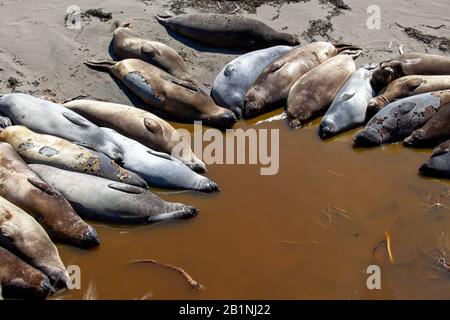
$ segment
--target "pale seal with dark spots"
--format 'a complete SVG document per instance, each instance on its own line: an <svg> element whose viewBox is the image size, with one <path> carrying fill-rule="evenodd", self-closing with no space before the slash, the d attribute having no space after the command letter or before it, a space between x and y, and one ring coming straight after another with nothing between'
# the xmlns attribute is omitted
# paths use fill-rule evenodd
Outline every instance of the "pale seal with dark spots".
<svg viewBox="0 0 450 320"><path fill-rule="evenodd" d="M354 146L373 146L396 141L403 139L422 126L443 106L450 102L450 90L422 94L402 99L394 102L388 105L377 113L367 124L364 129L355 136L354 141Z"/></svg>
<svg viewBox="0 0 450 320"><path fill-rule="evenodd" d="M146 182L135 173L120 167L117 163L103 154L81 146L64 139L54 136L36 133L23 126L11 126L0 132L0 141L6 142L13 146L19 155L28 163L43 164L57 167L66 170L76 171L99 176L112 180L134 185L141 187L147 187Z"/></svg>

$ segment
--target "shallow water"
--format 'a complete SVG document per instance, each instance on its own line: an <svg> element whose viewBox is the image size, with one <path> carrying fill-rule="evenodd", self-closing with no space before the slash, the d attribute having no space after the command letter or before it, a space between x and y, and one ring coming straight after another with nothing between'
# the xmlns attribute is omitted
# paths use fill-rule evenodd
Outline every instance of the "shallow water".
<svg viewBox="0 0 450 320"><path fill-rule="evenodd" d="M82 289L67 291L53 297L59 299L79 299L88 295L101 299L138 299L144 297L155 299L298 299L307 298L352 299L450 298L450 276L435 262L436 248L444 255L449 248L450 212L450 185L447 181L420 177L417 168L430 157L430 150L412 150L397 144L372 149L352 149L354 130L324 143L317 135L318 121L301 130L291 130L282 120L258 124L258 128L280 129L280 172L273 176L261 176L257 165L210 165L208 176L221 185L221 193L206 195L192 192L172 193L162 190L156 190L165 200L183 202L197 207L201 213L192 220L142 227L122 227L94 223L102 242L98 249L87 251L59 245L60 253L66 265L80 265ZM107 57L111 26L94 20L77 34L65 30L62 19L68 1L53 2L3 1L0 34L3 38L0 65L4 70L0 76L5 79L18 70L27 76L19 90L36 90L36 95L42 94L44 88L50 88L60 98L69 98L84 92L92 97L129 104L129 99L108 75L95 73L80 66L83 59ZM426 49L424 45L409 39L393 25L394 21L410 26L449 24L448 1L346 1L353 10L332 19L335 30L333 34L371 49L358 60L359 64L397 55L397 45L403 44L405 51ZM190 70L204 83L211 84L216 73L235 56L208 52L196 52L168 36L166 31L148 17L152 12L163 10L160 2L152 7L138 1L125 1L120 4L110 0L95 5L115 12L115 18L134 18L141 35L166 42L185 53ZM279 19L271 20L277 9L265 6L258 10L258 17L276 28L288 26L288 31L301 34L309 20L325 17L329 8L311 2L281 6ZM136 259L155 259L181 267L207 288L203 291L193 290L177 272L154 265L128 263ZM382 5L382 29L373 31L365 29L366 9L369 2ZM370 291L366 286L366 269L371 263L381 266L382 289ZM235 127L249 128L259 121L281 113L281 109L248 122L240 121ZM36 88L27 83L43 75L47 78ZM34 41L35 51L29 49L35 38L47 39L38 44ZM385 237L389 237L390 259L385 246ZM92 6L88 1L80 1L80 6L88 8ZM436 34L449 31L447 27L436 31L427 29ZM14 40L7 31L15 29ZM385 52L392 40L392 52ZM24 64L16 63L13 54ZM174 125L192 129L189 125Z"/></svg>

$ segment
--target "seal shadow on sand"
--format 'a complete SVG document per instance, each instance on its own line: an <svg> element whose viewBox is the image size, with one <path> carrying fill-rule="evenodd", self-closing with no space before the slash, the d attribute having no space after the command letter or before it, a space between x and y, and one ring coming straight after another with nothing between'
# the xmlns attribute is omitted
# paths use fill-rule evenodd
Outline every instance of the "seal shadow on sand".
<svg viewBox="0 0 450 320"><path fill-rule="evenodd" d="M222 54L241 55L249 52L252 50L236 49L230 49L218 47L214 47L208 46L187 38L181 35L170 29L165 28L169 36L187 46L200 52L218 53Z"/></svg>

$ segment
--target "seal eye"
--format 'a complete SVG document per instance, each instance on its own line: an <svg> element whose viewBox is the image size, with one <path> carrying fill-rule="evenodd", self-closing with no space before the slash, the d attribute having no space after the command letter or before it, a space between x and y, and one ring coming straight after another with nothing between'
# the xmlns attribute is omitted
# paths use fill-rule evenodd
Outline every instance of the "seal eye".
<svg viewBox="0 0 450 320"><path fill-rule="evenodd" d="M230 65L227 65L227 66L224 71L224 75L227 77L231 75L231 72L232 74L235 70L234 66Z"/></svg>

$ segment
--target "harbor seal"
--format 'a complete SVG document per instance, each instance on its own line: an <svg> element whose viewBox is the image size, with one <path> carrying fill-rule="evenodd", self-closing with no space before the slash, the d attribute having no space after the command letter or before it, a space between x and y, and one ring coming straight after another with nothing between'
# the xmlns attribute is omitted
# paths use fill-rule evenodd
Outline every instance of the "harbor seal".
<svg viewBox="0 0 450 320"><path fill-rule="evenodd" d="M176 157L196 172L206 172L206 166L193 152L189 144L181 139L182 137L173 126L166 121L147 111L130 106L99 101L85 100L75 100L64 104L64 106L80 114L97 125L111 128L135 140L156 151L167 153L172 155L172 149L178 144L183 148L183 152L180 156L173 154Z"/></svg>
<svg viewBox="0 0 450 320"><path fill-rule="evenodd" d="M57 136L72 141L89 148L105 154L112 159L120 161L120 149L112 143L104 133L100 131L98 127L76 113L58 104L31 96L26 94L16 93L12 94L0 95L0 113L10 118L14 125L23 125L36 132Z"/></svg>
<svg viewBox="0 0 450 320"><path fill-rule="evenodd" d="M156 41L151 41L139 38L130 28L130 23L127 21L123 23L119 23L117 29L114 31L112 43L114 54L121 60L132 58L143 60L163 70L177 78L194 83L195 85L196 82L189 73L186 64L180 55L173 49L167 45Z"/></svg>
<svg viewBox="0 0 450 320"><path fill-rule="evenodd" d="M81 172L104 177L104 178L142 187L147 187L146 182L136 174L121 167L112 160L103 154L83 147L61 138L49 135L41 134L36 133L23 126L11 126L0 132L0 141L6 142L13 146L16 151L22 158L27 163L43 164L57 167L66 170Z"/></svg>
<svg viewBox="0 0 450 320"><path fill-rule="evenodd" d="M251 86L262 72L265 68L281 56L294 48L287 46L275 46L251 52L240 56L228 63L220 72L215 79L211 91L211 95L216 103L222 107L231 109L239 119L242 115L242 111L245 95Z"/></svg>
<svg viewBox="0 0 450 320"><path fill-rule="evenodd" d="M442 107L450 102L450 90L446 90L435 92L422 94L402 99L394 102L388 105L377 113L367 124L364 129L355 136L354 141L354 146L373 146L396 141L403 139L422 126Z"/></svg>
<svg viewBox="0 0 450 320"><path fill-rule="evenodd" d="M251 49L259 49L277 45L295 45L299 44L298 38L288 33L280 32L276 31L261 21L241 16L218 14L183 14L178 16L166 15L156 15L157 20L165 27L188 38L209 46L225 48L240 49L240 48Z"/></svg>
<svg viewBox="0 0 450 320"><path fill-rule="evenodd" d="M179 160L169 155L155 151L134 140L128 138L109 128L102 128L109 136L113 137L114 141L123 151L124 158L122 163L123 167L137 173L145 179L149 185L163 188L186 189L204 192L215 192L220 190L218 185L214 182L206 177L200 175L192 170Z"/></svg>
<svg viewBox="0 0 450 320"><path fill-rule="evenodd" d="M38 222L45 228L53 240L81 247L90 247L99 245L99 241L95 229L84 222L76 213L67 201L62 195L36 175L20 157L12 146L4 142L0 142L0 195L9 201L20 207L28 213L33 215Z"/></svg>
<svg viewBox="0 0 450 320"><path fill-rule="evenodd" d="M214 102L210 97L197 86L187 81L183 81L152 65L138 59L126 59L118 62L110 61L85 61L84 63L89 67L110 72L129 88L132 92L142 99L147 104L161 111L165 114L176 120L184 122L202 121L204 124L220 128L227 128L233 125L237 121L236 117L232 111L218 106Z"/></svg>
<svg viewBox="0 0 450 320"><path fill-rule="evenodd" d="M195 216L199 212L195 208L179 203L170 203L161 199L149 191L145 189L117 182L113 182L99 177L70 171L66 171L56 168L43 165L37 165L33 164L29 166L43 179L53 187L61 192L72 204L79 214L88 219L113 223L124 223L131 224L152 223L176 219L187 219ZM78 182L74 185L72 181Z"/></svg>
<svg viewBox="0 0 450 320"><path fill-rule="evenodd" d="M319 126L319 135L323 140L348 130L358 127L364 123L368 101L376 94L370 84L370 82L372 71L365 68L359 68L352 76L342 87L337 94L330 107L322 119Z"/></svg>
<svg viewBox="0 0 450 320"><path fill-rule="evenodd" d="M43 228L33 218L20 208L0 196L0 245L9 250L20 255L28 263L48 276L52 283L59 282L63 286L67 286L69 282L69 276L60 258L57 248L52 242Z"/></svg>
<svg viewBox="0 0 450 320"><path fill-rule="evenodd" d="M441 108L433 117L420 128L411 133L411 135L404 140L404 145L412 147L434 147L450 138L450 103Z"/></svg>
<svg viewBox="0 0 450 320"><path fill-rule="evenodd" d="M425 163L419 168L419 172L423 175L433 177L443 178L450 179L450 153L447 152L442 154L433 156Z"/></svg>
<svg viewBox="0 0 450 320"><path fill-rule="evenodd" d="M395 80L388 85L381 95L379 95L370 100L367 106L367 110L366 119L368 120L388 104L398 99L423 93L436 91L450 89L450 76L423 76L414 75L410 76L405 76Z"/></svg>
<svg viewBox="0 0 450 320"><path fill-rule="evenodd" d="M243 114L244 118L251 118L261 113L266 112L276 107L280 107L285 103L291 88L298 79L312 69L331 57L335 56L340 52L345 53L357 48L349 45L336 45L326 42L314 42L303 46L295 48L287 53L265 68L265 69L258 77L245 95Z"/></svg>
<svg viewBox="0 0 450 320"><path fill-rule="evenodd" d="M4 248L0 247L0 287L2 288L1 293L4 298L29 299L41 299L45 298L49 295L52 288L48 278L44 273L32 267L12 253Z"/></svg>
<svg viewBox="0 0 450 320"><path fill-rule="evenodd" d="M392 60L381 62L378 68L374 71L371 83L375 90L379 91L384 88L390 83L396 79L404 76L413 75L450 75L450 57L438 55L421 53L406 53Z"/></svg>
<svg viewBox="0 0 450 320"><path fill-rule="evenodd" d="M325 61L305 74L296 81L290 90L287 101L287 116L289 123L292 128L299 128L307 122L325 113L335 97L338 91L342 86L351 76L356 71L355 64L353 57L346 55L338 55Z"/></svg>

